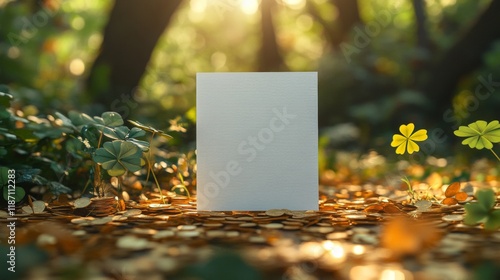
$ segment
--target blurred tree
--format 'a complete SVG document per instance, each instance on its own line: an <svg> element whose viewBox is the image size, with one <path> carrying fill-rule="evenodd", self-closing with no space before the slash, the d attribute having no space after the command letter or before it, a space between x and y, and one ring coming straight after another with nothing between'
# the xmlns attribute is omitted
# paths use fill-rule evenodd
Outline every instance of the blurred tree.
<svg viewBox="0 0 500 280"><path fill-rule="evenodd" d="M483 54L490 49L495 41L500 39L500 7L500 0L493 0L483 13L477 19L464 34L442 57L429 71L427 81L422 84L422 90L429 100L432 100L433 105L431 109L435 119L442 119L444 110L449 107L454 96L456 87L462 77L470 73L482 65L483 61Z"/></svg>
<svg viewBox="0 0 500 280"><path fill-rule="evenodd" d="M411 64L412 69L414 72L414 77L413 81L411 85L413 88L417 87L422 81L424 77L429 64L432 52L436 48L430 37L428 27L426 5L425 0L412 0L413 11L415 16L416 36L416 44L418 51L419 55L414 57Z"/></svg>
<svg viewBox="0 0 500 280"><path fill-rule="evenodd" d="M182 0L149 0L144 2L134 1L115 1L106 26L103 33L103 40L99 54L94 63L86 83L87 89L95 102L102 103L107 109L117 100L121 100L123 95L130 96L138 85L148 63L153 50L159 38L166 28Z"/></svg>
<svg viewBox="0 0 500 280"><path fill-rule="evenodd" d="M281 71L286 70L286 66L282 56L279 50L276 38L275 26L273 22L273 9L274 11L276 2L273 0L266 1L261 1L260 7L261 15L261 28L262 38L260 50L259 55L259 60L258 71L264 72L273 71Z"/></svg>
<svg viewBox="0 0 500 280"><path fill-rule="evenodd" d="M333 48L338 48L340 44L345 40L350 33L354 25L362 24L362 22L359 11L358 0L330 0L330 3L336 7L338 17L333 24L323 18L314 4L313 1L306 1L307 10L313 17L323 28L325 37Z"/></svg>
<svg viewBox="0 0 500 280"><path fill-rule="evenodd" d="M427 16L425 8L425 0L412 0L413 9L414 9L416 25L417 29L417 46L425 50L429 50L431 46L431 43L427 26Z"/></svg>
<svg viewBox="0 0 500 280"><path fill-rule="evenodd" d="M357 25L362 23L359 11L359 6L357 0L329 0L334 4L338 11L338 16L339 28L337 28L337 37L336 35L337 40L336 45L340 44L346 37L350 32L353 26Z"/></svg>

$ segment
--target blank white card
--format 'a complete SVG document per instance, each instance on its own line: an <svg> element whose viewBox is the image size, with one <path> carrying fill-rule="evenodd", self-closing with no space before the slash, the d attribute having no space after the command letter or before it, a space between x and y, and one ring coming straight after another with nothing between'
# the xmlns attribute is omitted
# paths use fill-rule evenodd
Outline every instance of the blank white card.
<svg viewBox="0 0 500 280"><path fill-rule="evenodd" d="M197 192L198 210L222 211L241 210L255 211L272 209L311 210L318 210L318 158L317 93L317 72L280 72L278 73L197 73Z"/></svg>

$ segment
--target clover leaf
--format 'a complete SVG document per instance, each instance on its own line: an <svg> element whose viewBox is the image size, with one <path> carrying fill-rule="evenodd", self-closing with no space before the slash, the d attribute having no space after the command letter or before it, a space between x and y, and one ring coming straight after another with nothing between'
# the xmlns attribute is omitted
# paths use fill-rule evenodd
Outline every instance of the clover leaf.
<svg viewBox="0 0 500 280"><path fill-rule="evenodd" d="M0 92L0 119L7 119L11 117L11 113L6 109L10 107L11 100L13 99L12 95L2 92Z"/></svg>
<svg viewBox="0 0 500 280"><path fill-rule="evenodd" d="M484 223L484 228L488 231L495 230L500 227L500 210L493 209L496 203L496 199L495 192L491 189L480 189L476 193L477 202L469 203L465 205L465 212L464 223L467 225L474 225L480 223Z"/></svg>
<svg viewBox="0 0 500 280"><path fill-rule="evenodd" d="M459 129L454 131L454 135L461 137L466 137L466 139L462 141L462 145L469 145L470 148L475 148L480 150L484 148L488 149L492 149L493 145L492 143L500 143L500 124L498 120L495 120L488 123L484 120L480 120L465 126L460 126Z"/></svg>
<svg viewBox="0 0 500 280"><path fill-rule="evenodd" d="M70 111L68 114L68 117L74 125L79 127L83 125L95 124L96 122L93 118L88 115L87 114L74 111Z"/></svg>
<svg viewBox="0 0 500 280"><path fill-rule="evenodd" d="M102 148L97 149L93 158L95 162L101 164L103 168L107 171L110 176L120 176L124 174L128 171L134 172L141 169L141 165L142 151L135 145L129 142L118 140L104 143Z"/></svg>
<svg viewBox="0 0 500 280"><path fill-rule="evenodd" d="M98 124L111 127L121 126L124 123L122 118L121 115L115 112L105 112L100 116L102 117L94 117L94 119Z"/></svg>
<svg viewBox="0 0 500 280"><path fill-rule="evenodd" d="M80 133L82 135L83 139L86 139L92 147L97 147L99 142L99 132L98 128L92 125L83 125Z"/></svg>
<svg viewBox="0 0 500 280"><path fill-rule="evenodd" d="M125 126L119 126L114 128L106 127L103 128L103 134L108 137L112 139L120 140L124 140L137 137L141 137L145 135L145 131L139 128L135 127L131 129Z"/></svg>
<svg viewBox="0 0 500 280"><path fill-rule="evenodd" d="M140 137L145 136L146 132L140 128L134 127L131 129L125 126L111 127L102 126L102 130L103 134L109 138L117 140L123 140L134 144L140 148L141 150L146 151L149 149L149 144L148 142L136 139L135 137Z"/></svg>
<svg viewBox="0 0 500 280"><path fill-rule="evenodd" d="M10 107L10 104L13 98L13 96L7 93L5 93L0 91L0 106L6 107L6 108Z"/></svg>

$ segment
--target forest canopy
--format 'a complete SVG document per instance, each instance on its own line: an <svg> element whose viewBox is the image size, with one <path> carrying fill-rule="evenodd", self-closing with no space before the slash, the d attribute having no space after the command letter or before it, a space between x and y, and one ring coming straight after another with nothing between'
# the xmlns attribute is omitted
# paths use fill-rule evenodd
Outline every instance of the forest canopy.
<svg viewBox="0 0 500 280"><path fill-rule="evenodd" d="M14 1L2 0L0 5L0 84L8 84L22 106L47 112L55 109L65 111L75 109L91 113L113 110L127 117L136 116L165 126L168 120L179 116L188 123L195 123L195 73L201 72L246 71L319 71L319 125L323 128L352 122L362 133L361 143L368 144L375 137L405 121L434 125L445 124L453 129L477 118L491 119L499 100L497 92L499 83L500 47L498 24L499 1L415 0L411 1L289 0L190 0L134 2L128 3L117 1Z"/></svg>

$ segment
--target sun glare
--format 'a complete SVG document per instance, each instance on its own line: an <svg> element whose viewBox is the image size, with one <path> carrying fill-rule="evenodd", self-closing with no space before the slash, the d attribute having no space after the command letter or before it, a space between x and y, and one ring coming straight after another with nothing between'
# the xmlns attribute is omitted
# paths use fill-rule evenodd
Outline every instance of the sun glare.
<svg viewBox="0 0 500 280"><path fill-rule="evenodd" d="M207 6L207 1L205 0L191 0L190 2L190 6L192 11L197 13L201 13L204 12Z"/></svg>
<svg viewBox="0 0 500 280"><path fill-rule="evenodd" d="M297 9L303 8L306 3L304 2L307 0L282 0L283 3L292 8Z"/></svg>
<svg viewBox="0 0 500 280"><path fill-rule="evenodd" d="M258 0L240 0L240 6L242 11L246 14L250 15L256 13L259 5Z"/></svg>

